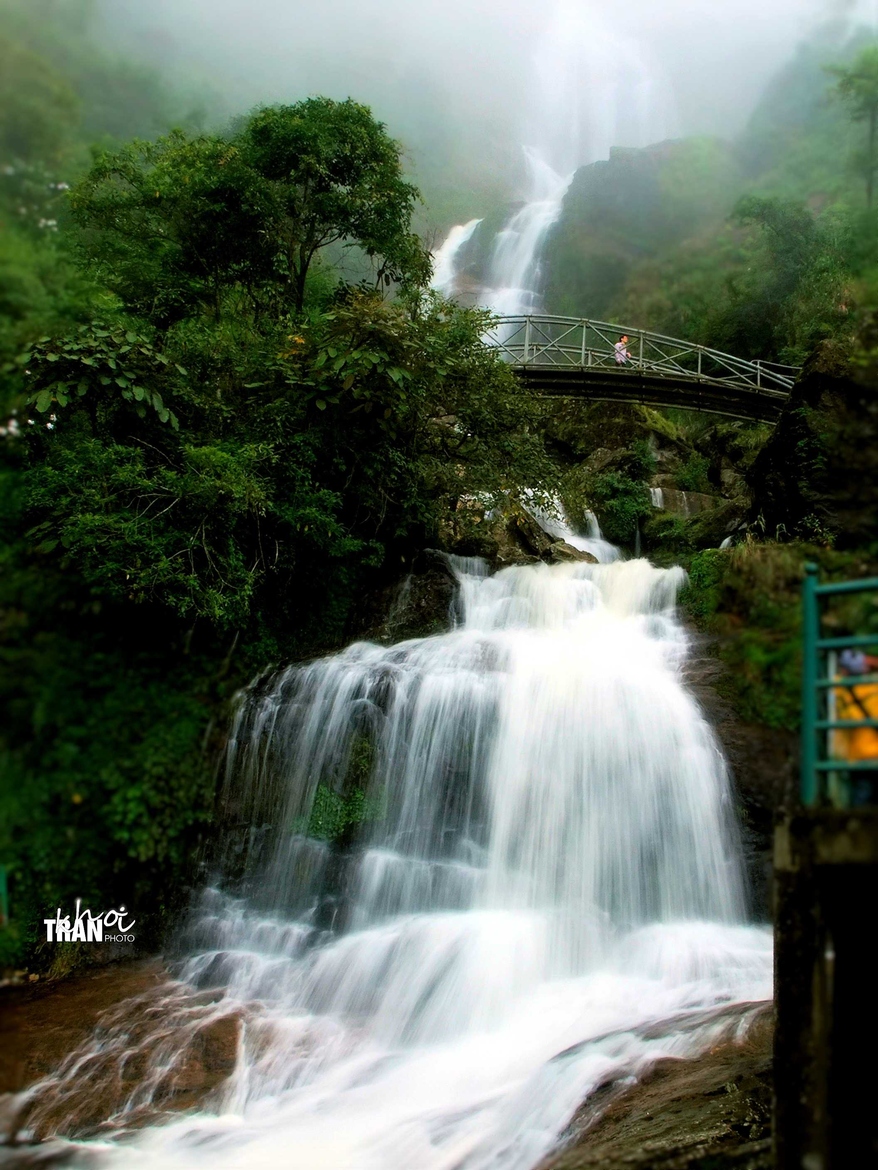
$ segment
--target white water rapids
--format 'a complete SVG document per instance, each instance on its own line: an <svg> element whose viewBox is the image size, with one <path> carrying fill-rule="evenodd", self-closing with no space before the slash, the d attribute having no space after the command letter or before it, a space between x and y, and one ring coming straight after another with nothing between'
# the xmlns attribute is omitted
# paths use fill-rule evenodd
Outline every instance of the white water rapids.
<svg viewBox="0 0 878 1170"><path fill-rule="evenodd" d="M644 560L508 568L490 577L481 561L459 561L457 621L449 633L390 646L356 643L344 652L286 672L246 697L233 731L227 796L251 828L250 874L236 897L213 889L203 900L179 986L197 1007L162 1017L165 1040L152 1065L167 1068L191 1023L232 1014L243 1021L237 1065L218 1095L199 1111L118 1139L77 1145L102 1166L192 1170L208 1162L212 1170L531 1170L556 1144L575 1112L596 1088L631 1078L661 1056L697 1054L729 1029L727 1005L765 1000L771 993L770 935L746 922L740 855L726 769L713 734L680 678L689 645L673 609L682 571L656 569ZM367 828L340 853L302 834L327 790L351 784L367 782ZM147 1071L125 1109L135 1110L152 1092ZM98 1043L132 1046L129 1028ZM68 1080L85 1075L83 1057L68 1068Z"/></svg>

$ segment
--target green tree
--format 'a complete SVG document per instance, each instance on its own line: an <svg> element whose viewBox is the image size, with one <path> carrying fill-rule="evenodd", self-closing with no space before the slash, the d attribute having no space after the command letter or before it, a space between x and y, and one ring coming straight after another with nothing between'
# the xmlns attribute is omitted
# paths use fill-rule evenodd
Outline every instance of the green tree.
<svg viewBox="0 0 878 1170"><path fill-rule="evenodd" d="M738 201L732 222L758 230L748 241L740 265L727 276L726 298L710 312L706 325L715 344L743 356L800 364L819 341L848 327L846 290L850 277L847 261L850 229L846 219L829 214L819 219L808 207L796 200L748 196Z"/></svg>
<svg viewBox="0 0 878 1170"><path fill-rule="evenodd" d="M387 302L375 291L341 289L328 307L309 306L295 319L258 314L218 320L196 301L188 319L162 330L110 321L34 344L21 368L29 402L21 426L0 442L0 851L13 876L13 909L21 925L40 921L40 910L78 896L155 904L157 890L182 889L211 814L213 782L203 747L211 721L224 726L223 700L267 664L324 651L362 629L348 622L360 598L391 583L417 548L433 544L463 499L490 505L524 482L546 498L553 487L553 470L539 435L537 403L483 338L487 316L423 293Z"/></svg>
<svg viewBox="0 0 878 1170"><path fill-rule="evenodd" d="M417 193L402 175L399 148L363 106L314 98L297 106L259 111L223 136L181 133L99 152L69 198L55 186L51 211L20 215L0 238L0 385L6 402L0 435L0 859L11 873L13 914L26 955L43 909L77 898L149 904L155 944L172 903L158 892L183 890L211 815L214 783L205 743L226 722L228 697L268 664L326 651L364 630L357 608L395 581L417 549L436 543L473 498L489 507L524 482L546 498L553 483L535 401L483 339L487 317L426 292L429 258L409 226ZM346 286L331 263L348 246L373 263L374 282Z"/></svg>
<svg viewBox="0 0 878 1170"><path fill-rule="evenodd" d="M121 151L102 153L70 201L93 272L116 292L130 310L162 326L187 315L193 298L210 307L218 318L227 307L239 315L242 301L261 312L304 308L308 275L317 254L330 245L356 245L377 264L377 281L421 285L429 276L429 257L409 226L418 191L403 178L398 146L362 104L314 98L294 106L261 109L230 137L202 136L191 139L179 131L155 143L135 143Z"/></svg>
<svg viewBox="0 0 878 1170"><path fill-rule="evenodd" d="M135 142L117 151L100 153L92 169L73 190L69 205L80 230L78 245L87 266L95 278L118 295L127 310L162 327L191 314L197 307L209 307L218 318L227 302L231 311L240 312L240 296L247 297L249 308L272 278L276 242L270 198L259 176L244 162L239 145L214 136L190 138L178 131L153 143Z"/></svg>
<svg viewBox="0 0 878 1170"><path fill-rule="evenodd" d="M872 45L864 49L849 68L837 66L828 70L838 78L834 92L847 108L852 119L857 122L865 122L867 126L867 141L861 160L861 166L865 177L867 206L871 210L873 203L875 176L878 165L878 45Z"/></svg>
<svg viewBox="0 0 878 1170"><path fill-rule="evenodd" d="M387 134L384 125L375 121L367 107L350 100L339 102L323 97L309 99L296 105L264 108L248 121L243 136L244 152L256 171L269 182L274 199L274 226L281 248L279 258L298 310L303 306L307 274L316 252L332 244L353 242L378 263L378 277L388 281L424 283L429 276L429 257L409 228L418 190L403 178L399 146Z"/></svg>

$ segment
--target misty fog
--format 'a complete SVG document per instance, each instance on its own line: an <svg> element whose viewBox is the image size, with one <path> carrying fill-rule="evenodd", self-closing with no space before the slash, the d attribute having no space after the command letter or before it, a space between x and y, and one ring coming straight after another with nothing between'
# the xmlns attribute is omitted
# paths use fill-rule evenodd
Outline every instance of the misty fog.
<svg viewBox="0 0 878 1170"><path fill-rule="evenodd" d="M438 221L475 210L486 195L513 195L522 184L521 144L526 143L535 100L535 65L540 45L553 36L580 37L569 67L576 73L575 51L582 53L582 108L589 107L589 84L599 89L601 54L640 59L653 78L651 102L660 102L664 112L654 123L667 133L733 135L742 127L771 76L821 22L874 22L876 0L719 0L628 1L558 0L543 5L516 0L430 0L418 4L405 0L180 0L102 0L106 35L196 91L206 92L213 121L264 102L289 101L317 93L366 101L406 146L411 165L434 206ZM643 145L643 133L627 127L622 119L612 145ZM561 117L563 94L547 116Z"/></svg>

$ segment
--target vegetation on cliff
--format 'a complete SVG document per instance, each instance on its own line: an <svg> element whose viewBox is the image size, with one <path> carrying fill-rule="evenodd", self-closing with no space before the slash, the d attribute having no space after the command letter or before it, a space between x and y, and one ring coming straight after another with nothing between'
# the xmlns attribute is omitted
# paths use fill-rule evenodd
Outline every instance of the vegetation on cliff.
<svg viewBox="0 0 878 1170"><path fill-rule="evenodd" d="M878 229L867 180L876 165L870 155L870 71L875 48L843 39L829 27L802 47L763 97L743 134L731 143L714 139L670 141L640 150L620 150L577 173L547 251L545 301L553 310L650 328L747 357L800 365L820 341L854 333L860 309L878 300Z"/></svg>

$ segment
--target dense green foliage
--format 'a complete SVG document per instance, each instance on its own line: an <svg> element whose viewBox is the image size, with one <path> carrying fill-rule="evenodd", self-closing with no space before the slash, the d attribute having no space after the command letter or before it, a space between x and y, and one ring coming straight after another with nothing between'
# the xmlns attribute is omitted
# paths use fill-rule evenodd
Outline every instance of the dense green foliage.
<svg viewBox="0 0 878 1170"><path fill-rule="evenodd" d="M595 511L609 540L690 569L689 618L719 641L732 703L743 718L787 728L797 721L798 585L806 555L832 575L858 575L874 550L832 551L835 534L811 511L789 532L750 512L749 476L768 430L634 407L612 410L560 401L540 409L481 339L488 319L426 292L430 259L411 227L419 195L402 170L400 147L361 104L320 98L258 110L221 133L208 133L147 75L112 60L90 42L84 1L48 13L48 0L14 1L0 9L0 863L10 870L14 923L0 934L0 962L38 962L36 928L44 912L80 896L97 905L143 906L140 941L154 943L194 877L193 863L213 818L214 776L230 695L268 665L330 648L362 630L366 599L398 579L413 555L526 487L544 502L555 486L574 525ZM875 154L853 159L872 108L853 83L875 50L854 61L851 46L809 44L784 73L736 145L701 139L624 152L578 175L547 258L552 310L619 318L752 357L800 363L827 336L846 340L878 298L878 220L869 205ZM320 788L305 832L337 844L381 809L365 796L366 743L340 791ZM691 516L653 508L649 485L714 496L717 506ZM796 451L802 479L817 482L826 445L811 431ZM827 100L832 64L841 102ZM716 548L732 532L737 548Z"/></svg>
<svg viewBox="0 0 878 1170"><path fill-rule="evenodd" d="M624 464L620 467L599 471L581 465L571 470L564 479L562 495L566 513L576 527L584 531L587 526L586 512L597 513L604 534L612 543L634 548L639 528L652 512L649 492L643 478L637 474L637 469Z"/></svg>
<svg viewBox="0 0 878 1170"><path fill-rule="evenodd" d="M309 269L322 250L333 244L356 244L376 265L378 282L423 282L429 272L429 260L409 225L418 191L403 179L398 147L363 105L314 97L295 106L264 109L251 116L236 135L190 138L179 132L153 143L135 143L121 151L102 154L72 198L72 209L94 270L130 310L162 326L189 314L194 299L219 315L239 308L222 301L230 286L252 306L268 313L303 309Z"/></svg>
<svg viewBox="0 0 878 1170"><path fill-rule="evenodd" d="M818 545L750 542L728 550L710 549L696 554L689 563L689 584L680 601L698 628L716 638L719 656L727 667L719 686L738 717L747 723L766 725L771 728L793 730L799 727L801 700L801 587L805 561L818 563L822 580L843 580L870 575L875 561L861 553L838 553ZM873 615L862 612L860 599L835 606L827 615L830 627L840 630L870 628Z"/></svg>
<svg viewBox="0 0 878 1170"><path fill-rule="evenodd" d="M429 258L409 227L417 192L402 176L399 148L362 105L318 99L256 112L222 136L176 130L156 140L100 148L87 172L56 171L87 99L47 53L36 67L21 36L9 54L18 64L18 106L0 126L6 151L30 150L21 166L40 197L0 247L0 341L4 382L0 442L0 862L10 870L13 917L0 961L31 955L43 913L80 896L97 905L141 906L139 941L155 942L169 913L185 897L200 838L213 815L213 765L231 692L268 664L336 645L353 631L365 596L399 577L410 557L468 497L492 504L524 482L544 494L553 477L530 397L481 339L488 319L425 292ZM368 812L356 784L348 794L321 793L309 831L333 839ZM359 252L364 282L347 285L332 268L340 246ZM17 212L22 186L0 205L7 224Z"/></svg>

